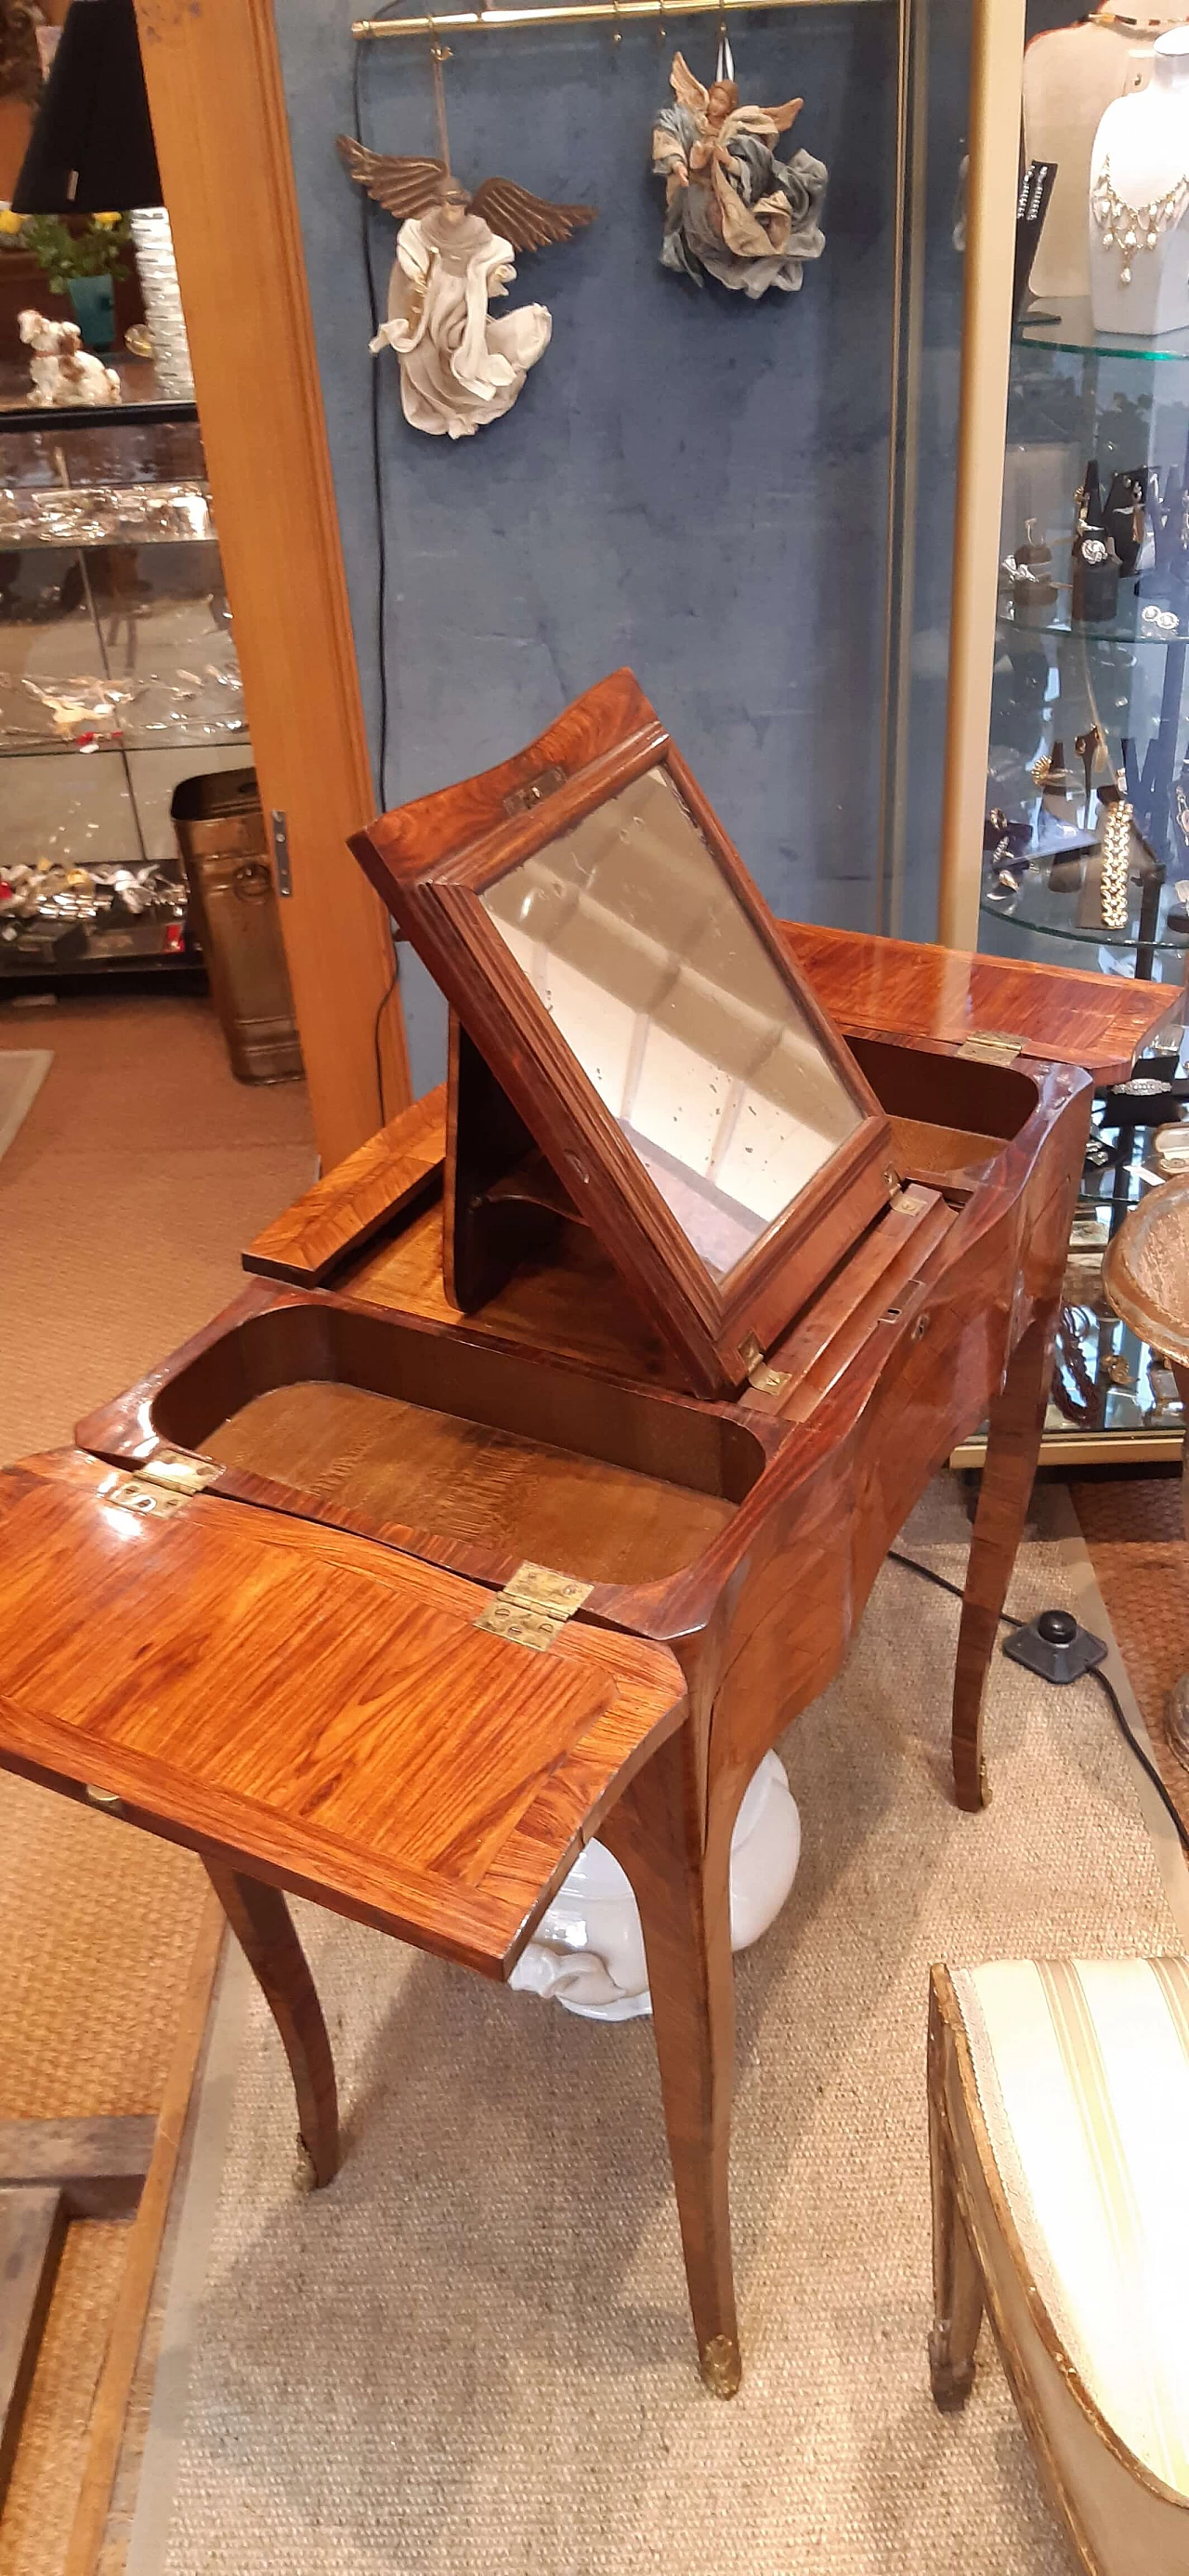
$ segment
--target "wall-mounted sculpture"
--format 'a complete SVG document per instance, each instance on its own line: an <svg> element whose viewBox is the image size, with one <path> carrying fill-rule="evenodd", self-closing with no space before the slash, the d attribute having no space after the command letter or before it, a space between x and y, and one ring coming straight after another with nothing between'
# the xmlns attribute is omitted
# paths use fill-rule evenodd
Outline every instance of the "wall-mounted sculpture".
<svg viewBox="0 0 1189 2576"><path fill-rule="evenodd" d="M544 201L509 180L489 178L472 195L454 179L447 158L392 157L374 153L352 138L340 135L337 146L350 173L399 223L386 318L370 345L374 353L391 346L399 359L403 415L412 427L432 435L468 436L509 411L551 338L552 320L548 308L536 303L492 320L488 305L516 280L514 254L558 244L595 219L596 208Z"/></svg>
<svg viewBox="0 0 1189 2576"><path fill-rule="evenodd" d="M771 148L791 126L804 102L798 98L772 108L741 104L729 56L720 56L719 75L707 90L677 52L669 75L677 104L658 113L652 137L653 169L666 183L666 208L661 263L701 284L703 269L725 286L756 301L773 285L787 292L801 288L804 264L820 257L826 244L817 219L828 177L825 165L801 149L786 164Z"/></svg>

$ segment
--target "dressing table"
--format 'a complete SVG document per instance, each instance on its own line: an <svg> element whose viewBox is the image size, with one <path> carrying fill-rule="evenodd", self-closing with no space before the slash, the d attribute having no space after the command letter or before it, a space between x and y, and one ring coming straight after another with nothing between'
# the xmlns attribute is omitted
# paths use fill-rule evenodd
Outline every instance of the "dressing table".
<svg viewBox="0 0 1189 2576"><path fill-rule="evenodd" d="M295 2079L302 2140L319 2183L339 2157L333 2067L318 2002L283 1899L289 1890L500 1980L586 1840L597 1832L629 1874L644 1925L664 2109L701 2371L712 2391L730 2396L741 2375L726 2192L734 2045L727 1858L740 1799L763 1754L836 1673L888 1546L952 1445L988 1416L990 1429L958 1642L951 1759L958 1802L974 1810L986 1795L980 1726L989 1659L1035 1468L1058 1301L1095 1080L1121 1075L1170 1004L1167 990L773 922L712 810L629 672L588 691L531 748L481 777L380 818L353 846L452 1004L449 1083L384 1128L254 1241L241 1296L132 1390L79 1425L76 1448L25 1461L0 1477L0 1764L200 1852L275 2015Z"/></svg>

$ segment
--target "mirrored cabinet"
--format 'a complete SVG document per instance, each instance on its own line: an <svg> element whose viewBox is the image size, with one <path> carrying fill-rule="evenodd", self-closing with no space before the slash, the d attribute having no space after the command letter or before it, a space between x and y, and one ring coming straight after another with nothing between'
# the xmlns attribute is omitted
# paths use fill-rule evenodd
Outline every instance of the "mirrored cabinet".
<svg viewBox="0 0 1189 2576"><path fill-rule="evenodd" d="M175 785L197 771L240 766L250 758L239 675L194 403L160 399L150 368L130 369L124 405L97 413L32 408L26 400L27 376L11 365L0 380L0 982L84 979L123 971L195 974L198 960L187 935L185 891L169 810Z"/></svg>

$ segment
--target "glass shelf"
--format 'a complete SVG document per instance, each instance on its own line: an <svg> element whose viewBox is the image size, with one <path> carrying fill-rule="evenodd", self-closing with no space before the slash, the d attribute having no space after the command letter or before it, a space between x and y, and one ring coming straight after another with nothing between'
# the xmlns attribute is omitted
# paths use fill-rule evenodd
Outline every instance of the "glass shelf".
<svg viewBox="0 0 1189 2576"><path fill-rule="evenodd" d="M0 742L0 761L73 755L87 759L113 754L191 751L208 753L248 743L246 724L217 730L164 732L148 734L129 730L119 735L108 735L88 743L48 736L19 743Z"/></svg>
<svg viewBox="0 0 1189 2576"><path fill-rule="evenodd" d="M115 367L121 382L122 402L117 405L76 405L48 407L34 403L28 363L24 358L0 362L0 429L12 430L105 425L122 422L131 426L197 421L197 407L192 395L185 398L163 387L151 360L137 359L127 352L114 349L103 354L103 364Z"/></svg>
<svg viewBox="0 0 1189 2576"><path fill-rule="evenodd" d="M1152 340L1126 334L1096 331L1092 322L1090 298L1069 298L1060 311L1055 311L1051 320L1042 321L1026 314L1017 326L1014 336L1020 347L1058 350L1075 355L1132 359L1149 362L1189 360L1189 329ZM1046 303L1041 309L1047 314L1052 308Z"/></svg>
<svg viewBox="0 0 1189 2576"><path fill-rule="evenodd" d="M124 545L214 543L215 533L206 486L180 482L121 486L62 486L0 485L0 544L6 548L71 550Z"/></svg>
<svg viewBox="0 0 1189 2576"><path fill-rule="evenodd" d="M1002 902L990 899L985 882L980 907L985 917L1025 930L1071 940L1084 946L1118 952L1134 951L1140 941L1139 916L1141 888L1129 885L1129 916L1127 928L1113 931L1100 924L1079 925L1076 919L1077 891L1053 892L1038 872L1026 877L1017 895ZM1183 909L1171 880L1160 891L1157 933L1152 943L1154 952L1183 960L1189 950L1189 932L1169 932L1166 918L1170 909Z"/></svg>
<svg viewBox="0 0 1189 2576"><path fill-rule="evenodd" d="M1043 624L1016 618L1011 601L1002 602L996 624L1000 632L1038 642L1048 635L1073 636L1082 641L1113 644L1167 646L1189 642L1189 622L1180 617L1175 631L1162 632L1150 629L1139 622L1143 605L1166 606L1153 595L1149 600L1137 600L1133 593L1113 621L1073 621L1068 585L1060 585L1056 610Z"/></svg>

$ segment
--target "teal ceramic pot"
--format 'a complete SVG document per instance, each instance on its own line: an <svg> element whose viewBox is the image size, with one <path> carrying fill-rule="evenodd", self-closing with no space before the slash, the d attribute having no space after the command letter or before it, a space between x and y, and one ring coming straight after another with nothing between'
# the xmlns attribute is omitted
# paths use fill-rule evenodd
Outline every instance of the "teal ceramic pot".
<svg viewBox="0 0 1189 2576"><path fill-rule="evenodd" d="M72 277L67 281L74 317L80 329L83 345L94 352L105 352L113 346L115 339L114 287L110 275Z"/></svg>

